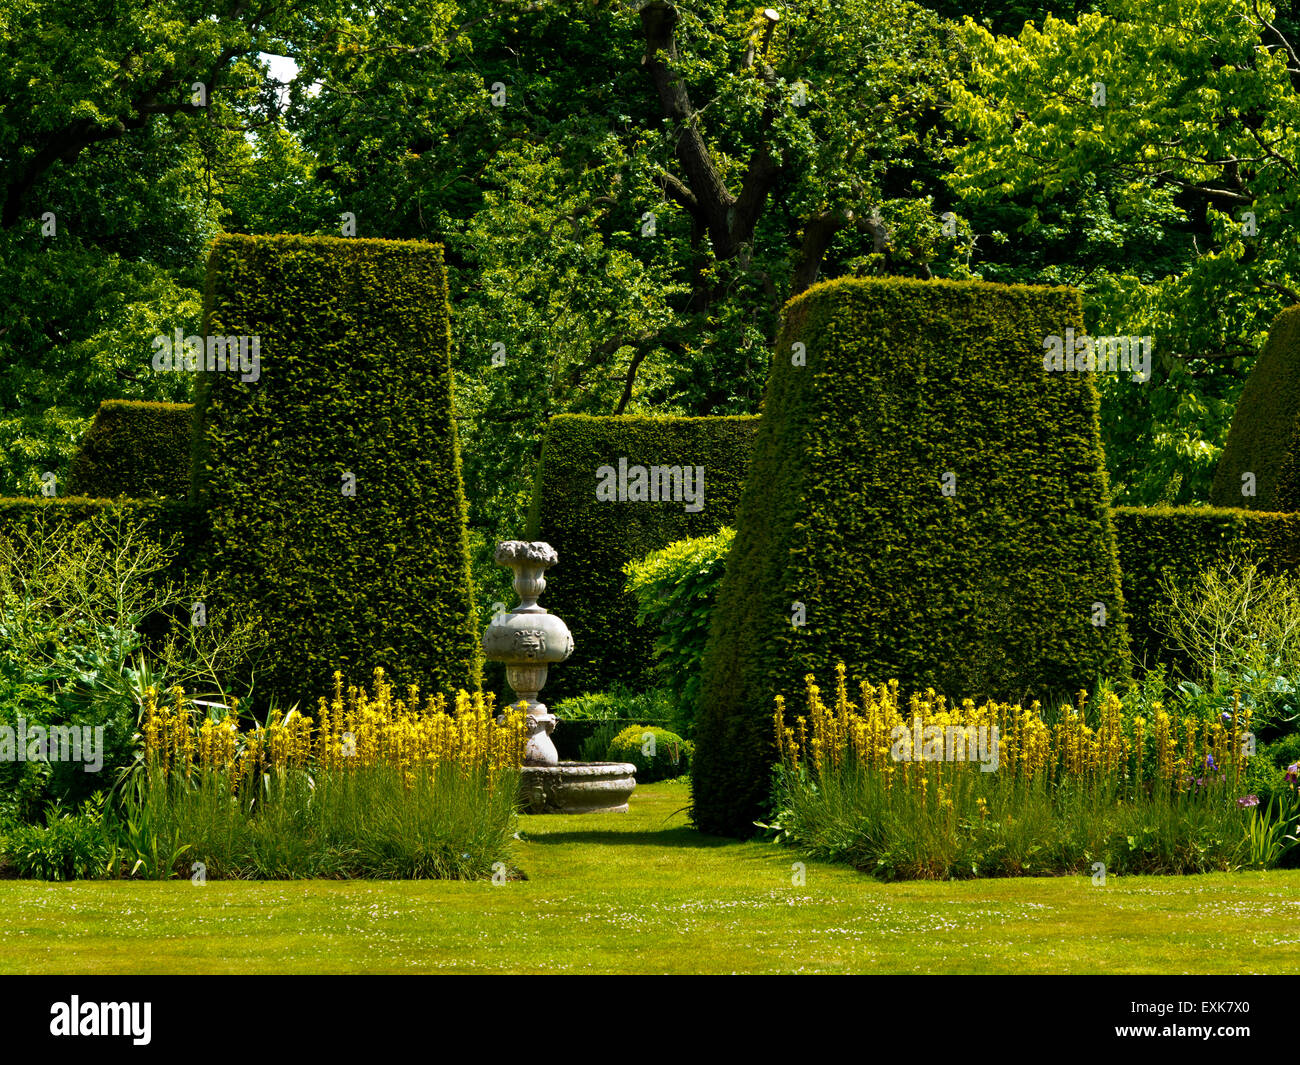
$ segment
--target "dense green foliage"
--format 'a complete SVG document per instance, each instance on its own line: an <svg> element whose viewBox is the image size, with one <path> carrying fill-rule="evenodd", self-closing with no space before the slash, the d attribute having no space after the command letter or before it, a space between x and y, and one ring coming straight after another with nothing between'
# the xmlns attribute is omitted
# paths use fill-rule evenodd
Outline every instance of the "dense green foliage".
<svg viewBox="0 0 1300 1065"><path fill-rule="evenodd" d="M1215 506L1286 512L1300 511L1300 306L1283 311L1274 321L1268 339L1244 387L1214 479L1212 500Z"/></svg>
<svg viewBox="0 0 1300 1065"><path fill-rule="evenodd" d="M4 501L0 506L0 714L0 725L35 736L34 728L74 728L78 735L72 758L47 757L28 747L27 757L0 760L0 814L35 823L48 802L78 804L96 792L117 787L120 773L134 762L137 717L148 687L162 690L176 683L207 699L224 698L223 680L232 664L256 656L257 618L213 613L195 622L194 605L207 599L204 582L187 564L193 550L193 515L183 504L61 500L44 502Z"/></svg>
<svg viewBox="0 0 1300 1065"><path fill-rule="evenodd" d="M199 328L203 249L219 231L339 233L346 211L361 236L432 240L447 246L458 398L472 524L482 542L517 532L546 420L558 413L754 413L781 304L818 277L890 273L1078 286L1092 331L1155 336L1156 374L1150 387L1100 381L1112 492L1123 503L1202 502L1246 371L1271 317L1299 286L1294 229L1297 86L1283 59L1296 38L1291 0L1257 6L1250 0L928 3L811 0L769 23L753 5L726 0L679 3L668 52L662 8L568 0L410 0L399 19L361 4L210 11L130 0L92 27L68 0L0 3L0 290L15 296L0 307L0 493L35 493L43 472L62 472L101 399L188 400L188 375L151 372L149 338ZM1110 104L1093 106L1088 89L1106 83ZM490 551L475 552L480 578L492 574ZM1245 209L1256 213L1256 236L1239 232ZM481 580L480 612L501 596Z"/></svg>
<svg viewBox="0 0 1300 1065"><path fill-rule="evenodd" d="M1239 0L1108 0L1096 5L1059 5L1025 28L998 16L994 34L969 22L957 37L965 75L953 85L948 120L957 131L944 174L982 248L972 266L985 280L1072 284L1085 292L1085 319L1092 333L1153 336L1154 372L1150 384L1137 388L1118 378L1100 381L1106 453L1115 501L1130 504L1203 504L1246 372L1279 308L1300 301L1300 247L1292 238L1300 209L1300 144L1290 135L1300 116L1300 80L1293 71L1297 29L1290 0L1273 4Z"/></svg>
<svg viewBox="0 0 1300 1065"><path fill-rule="evenodd" d="M200 449L196 463L197 496L208 508L212 531L210 559L220 602L255 603L264 620L267 661L262 681L290 701L329 687L334 669L361 676L382 660L402 679L435 691L478 687L480 655L469 580L464 504L452 402L446 286L440 250L424 244L330 238L224 237L211 252L206 311L209 335L260 337L261 369L259 380L245 383L239 374L204 373L199 388Z"/></svg>
<svg viewBox="0 0 1300 1065"><path fill-rule="evenodd" d="M191 457L193 405L114 400L102 403L70 467L68 488L69 494L99 498L163 496L185 497L191 485Z"/></svg>
<svg viewBox="0 0 1300 1065"><path fill-rule="evenodd" d="M1125 602L1134 662L1149 667L1161 663L1184 665L1158 624L1161 606L1167 601L1167 583L1186 584L1199 574L1234 559L1253 559L1267 572L1283 572L1300 568L1300 514L1263 513L1238 509L1187 508L1115 508L1112 515L1121 568Z"/></svg>
<svg viewBox="0 0 1300 1065"><path fill-rule="evenodd" d="M539 468L529 520L529 538L549 542L559 553L560 563L548 573L543 605L564 619L574 637L574 654L549 678L546 692L556 699L572 693L603 690L616 683L648 684L653 635L636 628L636 600L624 588L623 565L683 538L710 534L731 520L743 486L758 419L750 417L699 418L591 417L571 415L557 417L550 423ZM626 460L629 486L634 467L675 467L691 471L691 480L679 479L676 498L658 501L638 500L630 490L626 500L601 500L596 490L617 476L621 460ZM692 492L702 493L696 503L687 501ZM702 485L695 479L702 468Z"/></svg>
<svg viewBox="0 0 1300 1065"><path fill-rule="evenodd" d="M1077 292L965 282L872 279L821 284L789 305L773 359L763 417L706 653L694 775L694 817L706 832L746 833L761 809L774 756L769 716L775 694L799 690L804 676L848 661L860 677L897 678L906 686L984 695L1072 690L1127 671L1127 649L1094 386L1088 374L1045 372L1043 338L1081 326Z"/></svg>
<svg viewBox="0 0 1300 1065"><path fill-rule="evenodd" d="M702 664L709 637L712 612L736 531L726 526L713 535L679 541L625 565L628 590L637 600L637 624L649 628L654 635L655 677L675 698L680 731L687 737L693 736L699 694Z"/></svg>

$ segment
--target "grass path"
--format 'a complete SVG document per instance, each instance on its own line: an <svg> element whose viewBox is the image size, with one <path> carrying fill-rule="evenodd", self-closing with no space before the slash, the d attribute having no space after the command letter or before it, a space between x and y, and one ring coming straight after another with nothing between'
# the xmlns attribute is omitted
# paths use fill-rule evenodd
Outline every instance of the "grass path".
<svg viewBox="0 0 1300 1065"><path fill-rule="evenodd" d="M843 868L808 862L804 886L792 885L791 865L799 856L788 849L702 837L685 826L686 787L673 783L638 788L628 815L523 818L517 861L530 879L506 884L426 882L212 882L201 888L187 883L0 881L0 973L477 972L1294 972L1300 969L1300 871L1171 878L1112 878L1104 889L1083 878L882 884Z"/></svg>

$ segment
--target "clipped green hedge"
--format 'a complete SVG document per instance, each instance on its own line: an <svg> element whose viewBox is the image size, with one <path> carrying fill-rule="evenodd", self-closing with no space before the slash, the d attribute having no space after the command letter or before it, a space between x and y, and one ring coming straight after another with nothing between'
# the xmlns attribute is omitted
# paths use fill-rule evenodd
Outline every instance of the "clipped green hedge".
<svg viewBox="0 0 1300 1065"><path fill-rule="evenodd" d="M194 405L120 400L103 400L69 469L68 488L69 495L105 498L124 496L135 498L151 496L186 497L191 483L191 443Z"/></svg>
<svg viewBox="0 0 1300 1065"><path fill-rule="evenodd" d="M293 236L257 237L230 235L216 240L209 261L205 302L206 335L257 338L260 363L254 381L239 373L211 371L198 374L195 494L208 508L212 529L212 565L219 597L256 602L267 627L268 652L258 680L287 703L326 692L334 668L359 679L381 664L396 681L420 683L428 691L478 687L481 658L470 583L465 507L453 410L446 280L441 248L424 243Z"/></svg>
<svg viewBox="0 0 1300 1065"><path fill-rule="evenodd" d="M858 678L974 696L1072 691L1104 675L1124 676L1128 667L1120 582L1099 433L1097 393L1090 375L1044 370L1045 337L1082 331L1080 295L1068 289L890 278L836 281L814 287L787 305L769 377L761 425L706 652L693 778L693 817L703 831L747 836L763 811L776 754L770 717L777 692L796 702L807 673L830 677L839 660ZM1107 625L1093 625L1094 602L1105 606ZM955 474L955 495L943 494L946 474ZM806 365L797 365L796 344L806 345ZM801 603L804 625L793 625Z"/></svg>
<svg viewBox="0 0 1300 1065"><path fill-rule="evenodd" d="M1116 508L1113 512L1134 661L1148 667L1158 663L1182 665L1156 622L1159 605L1163 600L1162 575L1167 574L1179 584L1190 582L1199 573L1236 558L1252 559L1266 572L1285 572L1300 569L1300 514L1264 513L1244 509L1192 508L1165 508Z"/></svg>
<svg viewBox="0 0 1300 1065"><path fill-rule="evenodd" d="M1216 472L1210 500L1217 507L1277 512L1300 512L1300 305L1281 312L1272 324L1267 341L1243 389ZM1243 495L1243 475L1254 474L1254 496Z"/></svg>
<svg viewBox="0 0 1300 1065"><path fill-rule="evenodd" d="M564 619L574 636L574 655L549 673L545 698L551 702L576 693L601 691L617 684L649 686L654 632L636 627L636 600L625 590L623 565L678 540L710 534L730 522L741 493L758 421L757 417L603 417L560 414L549 423L534 487L528 537L549 542L559 553L560 563L549 572L541 604ZM628 480L639 482L632 467L703 467L702 509L687 513L687 484L682 483L682 500L636 501L637 489L631 486L625 500L598 500L597 485L617 486L619 459L627 459ZM599 476L602 466L614 472Z"/></svg>

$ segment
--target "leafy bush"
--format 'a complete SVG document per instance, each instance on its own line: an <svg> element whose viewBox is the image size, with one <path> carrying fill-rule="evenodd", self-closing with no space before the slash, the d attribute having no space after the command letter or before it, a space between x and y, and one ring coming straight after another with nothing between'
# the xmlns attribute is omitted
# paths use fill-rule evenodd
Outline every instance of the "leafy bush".
<svg viewBox="0 0 1300 1065"><path fill-rule="evenodd" d="M561 414L549 422L538 467L529 519L529 538L550 542L560 554L560 565L548 572L544 605L564 619L574 635L574 653L547 684L556 699L584 691L601 691L617 684L650 685L653 636L635 625L636 601L624 586L623 565L684 538L710 534L731 521L743 486L759 419L755 417L598 417ZM702 510L687 512L685 499L655 502L600 500L596 493L601 467L617 470L624 459L628 467L704 468Z"/></svg>
<svg viewBox="0 0 1300 1065"><path fill-rule="evenodd" d="M616 685L607 691L586 693L561 700L550 711L563 720L668 719L674 716L675 700L667 689L653 688L639 691L620 685Z"/></svg>
<svg viewBox="0 0 1300 1065"><path fill-rule="evenodd" d="M379 660L393 662L432 691L479 687L481 655L470 575L457 431L453 414L446 277L440 248L423 243L317 237L258 237L227 235L216 240L209 261L205 313L206 334L260 338L260 377L253 383L231 373L203 372L196 387L196 498L207 505L211 523L210 560L219 603L251 603L263 617L266 658L260 679L269 693L288 703L305 690L326 689L335 666L354 673L368 672Z"/></svg>
<svg viewBox="0 0 1300 1065"><path fill-rule="evenodd" d="M907 690L941 689L1000 696L1067 692L1128 671L1127 646L1094 383L1087 373L1047 372L1043 338L1083 332L1079 293L1069 289L883 278L842 280L815 286L787 304L764 400L763 414L705 658L693 774L693 817L704 831L745 835L763 808L775 751L769 721L773 697L839 661L854 661L868 676L897 676Z"/></svg>
<svg viewBox="0 0 1300 1065"><path fill-rule="evenodd" d="M74 804L115 783L117 776L136 756L132 739L146 686L175 683L219 685L219 675L230 662L244 660L257 637L256 619L212 616L204 627L191 625L191 601L205 597L202 583L182 589L173 584L175 549L135 506L92 508L82 520L68 521L69 509L36 510L33 523L13 523L0 537L0 724L16 730L62 726L80 730L82 760L18 759L0 762L0 784L21 819L35 821L51 798ZM87 771L93 755L84 749L84 739L96 737L95 729L103 729L98 768Z"/></svg>
<svg viewBox="0 0 1300 1065"><path fill-rule="evenodd" d="M101 817L100 803L88 799L77 812L70 812L57 804L50 804L44 825L16 825L0 838L3 857L19 877L59 881L101 877L117 872L112 869L113 847Z"/></svg>
<svg viewBox="0 0 1300 1065"><path fill-rule="evenodd" d="M688 773L695 745L672 732L654 726L632 725L619 732L610 743L606 756L608 761L627 762L636 765L638 782L645 783L674 778Z"/></svg>
<svg viewBox="0 0 1300 1065"><path fill-rule="evenodd" d="M659 683L673 693L678 708L677 721L684 736L692 736L699 697L703 657L708 642L713 608L736 531L726 526L711 536L683 540L626 565L627 587L637 601L637 624L654 630L655 677Z"/></svg>
<svg viewBox="0 0 1300 1065"><path fill-rule="evenodd" d="M552 737L562 760L605 761L609 743L618 732L634 722L657 724L677 731L678 702L667 690L654 688L639 691L620 685L616 685L607 692L587 693L562 700L550 709L561 719Z"/></svg>
<svg viewBox="0 0 1300 1065"><path fill-rule="evenodd" d="M1192 696L1206 695L1217 702L1216 710L1228 711L1238 696L1251 711L1256 730L1265 738L1274 738L1279 732L1293 730L1300 717L1300 582L1289 576L1265 576L1253 562L1235 562L1205 571L1191 584L1180 584L1166 576L1156 617L1172 645L1194 666L1196 686L1185 686Z"/></svg>
<svg viewBox="0 0 1300 1065"><path fill-rule="evenodd" d="M193 424L193 405L185 404L103 400L69 469L68 494L88 497L111 498L122 496L141 498L153 495L184 498L191 486L191 451Z"/></svg>

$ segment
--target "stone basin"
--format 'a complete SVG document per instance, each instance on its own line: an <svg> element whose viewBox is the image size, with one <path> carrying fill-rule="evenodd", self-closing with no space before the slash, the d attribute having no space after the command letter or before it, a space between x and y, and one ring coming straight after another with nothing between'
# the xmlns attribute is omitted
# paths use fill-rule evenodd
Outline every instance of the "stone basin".
<svg viewBox="0 0 1300 1065"><path fill-rule="evenodd" d="M627 812L628 800L635 788L635 766L629 763L605 762L561 762L551 766L524 766L522 770L521 801L524 812L532 814L579 814L605 812Z"/></svg>

